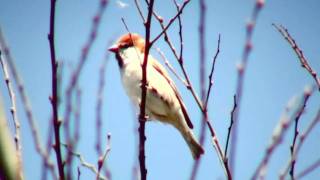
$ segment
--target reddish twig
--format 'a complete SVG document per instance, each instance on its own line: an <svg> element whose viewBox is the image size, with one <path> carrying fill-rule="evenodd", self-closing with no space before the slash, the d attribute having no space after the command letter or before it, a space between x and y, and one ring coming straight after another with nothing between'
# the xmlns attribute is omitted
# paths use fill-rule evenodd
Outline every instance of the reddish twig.
<svg viewBox="0 0 320 180"><path fill-rule="evenodd" d="M98 164L98 169L97 178L95 179L99 180L100 178L100 173L102 168L107 156L109 153L111 149L111 135L112 134L108 133L107 138L107 146L105 152L99 157Z"/></svg>
<svg viewBox="0 0 320 180"><path fill-rule="evenodd" d="M288 129L300 112L304 110L305 105L304 107L305 102L309 99L305 100L307 96L303 96L303 99L299 102L298 106L291 116L288 115L292 107L291 106L296 104L290 104L294 101L288 101L291 103L288 103L287 107L282 117L279 122L278 126L275 129L272 136L271 142L267 147L265 154L261 161L257 167L251 179L254 180L260 178L258 179L263 179L264 175L266 174L266 170L269 160L270 160L273 153L278 146L281 142L284 135Z"/></svg>
<svg viewBox="0 0 320 180"><path fill-rule="evenodd" d="M301 172L297 175L297 179L300 179L309 174L316 169L320 167L320 159L319 159L313 163L308 167Z"/></svg>
<svg viewBox="0 0 320 180"><path fill-rule="evenodd" d="M12 85L11 79L9 74L7 62L2 59L2 52L0 48L0 61L4 76L5 81L7 88L11 104L11 106L10 110L14 126L15 136L14 135L15 147L17 152L18 168L17 168L19 173L21 176L22 178L22 170L23 172L22 165L22 150L20 132L20 122L17 115L16 96L13 88Z"/></svg>
<svg viewBox="0 0 320 180"><path fill-rule="evenodd" d="M65 179L64 175L64 171L61 148L60 145L61 141L60 140L60 131L61 121L59 121L58 116L58 93L57 88L58 84L57 77L57 72L58 64L56 60L55 49L54 32L55 18L55 14L56 0L51 0L50 11L50 31L48 35L48 39L49 41L51 58L52 78L52 94L50 98L51 103L52 105L53 115L53 122L54 132L55 142L54 147L56 154L57 163L59 175L59 179L63 180Z"/></svg>
<svg viewBox="0 0 320 180"><path fill-rule="evenodd" d="M244 78L246 69L248 62L249 56L252 50L253 45L252 44L252 38L255 27L257 20L259 14L264 5L264 0L256 0L254 9L251 18L251 20L247 23L246 28L246 38L245 45L243 51L241 63L238 67L237 73L238 71L236 90L238 107L235 111L234 118L234 122L233 129L231 133L231 141L230 158L229 156L230 162L230 167L233 175L235 171L235 161L237 145L238 131L238 126L239 122L238 121L240 112L241 102L243 90Z"/></svg>
<svg viewBox="0 0 320 180"><path fill-rule="evenodd" d="M228 148L230 136L232 128L234 121L234 114L237 107L237 99L235 94L233 98L234 99L234 103L233 108L230 114L231 114L230 123L230 124L228 128L228 132L227 137L225 148L224 157L224 162L227 166L228 164L228 157L227 152L228 154Z"/></svg>
<svg viewBox="0 0 320 180"><path fill-rule="evenodd" d="M150 49L152 45L152 43L150 43L150 36L151 24L152 14L153 10L154 0L150 0L148 7L148 13L146 21L144 22L145 28L145 49L144 58L142 66L142 71L141 92L141 102L140 106L139 125L139 157L141 180L146 180L147 175L147 171L145 161L145 143L146 139L145 132L145 124L146 120L145 107L146 103L147 83L147 69L148 57Z"/></svg>
<svg viewBox="0 0 320 180"><path fill-rule="evenodd" d="M272 24L280 33L290 45L298 57L300 61L302 67L306 69L313 78L315 81L318 87L319 92L320 90L320 77L318 77L317 72L310 66L308 61L305 57L302 50L299 47L296 42L290 34L289 35L288 29L281 25L277 26L279 25Z"/></svg>

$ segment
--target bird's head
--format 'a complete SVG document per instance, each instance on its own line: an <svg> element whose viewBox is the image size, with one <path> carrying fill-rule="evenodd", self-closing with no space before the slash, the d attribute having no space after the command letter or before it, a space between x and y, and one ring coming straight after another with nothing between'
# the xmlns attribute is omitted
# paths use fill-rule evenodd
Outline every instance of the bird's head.
<svg viewBox="0 0 320 180"><path fill-rule="evenodd" d="M115 44L108 48L108 50L114 53L118 62L120 68L121 68L126 64L132 62L132 59L136 60L137 54L139 56L144 53L145 47L145 42L143 38L139 35L135 33L129 33L122 36L117 40ZM140 61L139 57L138 60Z"/></svg>
<svg viewBox="0 0 320 180"><path fill-rule="evenodd" d="M120 37L115 44L111 46L108 50L115 53L119 53L119 52L131 47L135 47L140 53L143 53L145 48L145 42L143 38L139 35L135 33L129 33Z"/></svg>

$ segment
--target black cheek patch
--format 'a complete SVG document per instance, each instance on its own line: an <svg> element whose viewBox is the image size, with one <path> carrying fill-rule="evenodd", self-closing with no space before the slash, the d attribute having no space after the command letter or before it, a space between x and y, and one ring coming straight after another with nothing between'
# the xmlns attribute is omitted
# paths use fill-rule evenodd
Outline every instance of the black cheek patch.
<svg viewBox="0 0 320 180"><path fill-rule="evenodd" d="M118 54L120 53L116 53L115 56L117 60L119 67L122 68L124 63L123 62L123 61L120 55Z"/></svg>

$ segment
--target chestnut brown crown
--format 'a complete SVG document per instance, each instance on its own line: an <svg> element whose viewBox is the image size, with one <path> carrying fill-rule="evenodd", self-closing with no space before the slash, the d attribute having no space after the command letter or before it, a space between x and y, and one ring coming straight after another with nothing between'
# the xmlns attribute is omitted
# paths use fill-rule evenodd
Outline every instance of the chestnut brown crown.
<svg viewBox="0 0 320 180"><path fill-rule="evenodd" d="M108 50L116 53L121 49L135 46L141 53L143 53L145 49L145 42L144 40L139 34L135 33L129 33L122 36L117 40L116 44L115 44L108 49Z"/></svg>

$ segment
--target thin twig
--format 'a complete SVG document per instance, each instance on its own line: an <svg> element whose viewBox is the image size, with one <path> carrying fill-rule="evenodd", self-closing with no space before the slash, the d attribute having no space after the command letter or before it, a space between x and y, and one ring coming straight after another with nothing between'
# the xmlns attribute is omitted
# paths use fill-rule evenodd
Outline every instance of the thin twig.
<svg viewBox="0 0 320 180"><path fill-rule="evenodd" d="M318 112L316 116L306 129L304 132L302 132L299 138L299 140L294 150L294 152L292 156L285 167L283 171L280 173L279 178L280 180L284 180L291 167L293 162L296 162L297 158L297 156L305 140L313 129L318 122L319 124L320 118L320 110L318 110Z"/></svg>
<svg viewBox="0 0 320 180"><path fill-rule="evenodd" d="M76 152L71 149L70 148L68 144L62 143L61 144L62 146L66 148L68 152L70 152L73 156L77 157L83 167L85 167L90 170L96 175L98 174L98 171L94 165L86 161L82 154L78 152ZM101 175L100 174L100 179L105 180L107 180L107 178Z"/></svg>
<svg viewBox="0 0 320 180"><path fill-rule="evenodd" d="M231 134L231 146L229 160L230 158L230 167L233 175L235 171L235 163L237 144L238 132L238 128L240 112L241 102L243 90L245 73L246 72L249 56L251 52L253 47L252 42L252 38L253 34L257 21L258 16L262 9L265 3L264 0L256 0L254 9L253 10L250 21L247 23L246 28L246 38L244 48L242 54L242 59L240 64L237 69L238 76L237 77L237 81L236 90L238 107L235 112L234 117L234 123L233 128Z"/></svg>
<svg viewBox="0 0 320 180"><path fill-rule="evenodd" d="M297 179L300 179L309 174L316 169L320 167L320 159L319 159L313 163L308 167L301 172L297 175Z"/></svg>
<svg viewBox="0 0 320 180"><path fill-rule="evenodd" d="M60 131L61 121L59 121L58 116L58 104L59 106L58 97L58 93L57 88L58 90L57 72L58 64L56 60L55 49L55 38L54 34L55 20L55 14L56 0L51 0L50 9L50 31L48 35L48 37L50 48L51 61L52 75L52 94L50 98L51 103L52 107L52 112L53 122L54 132L55 142L54 147L56 154L57 163L59 175L59 179L63 180L65 179L64 174L64 167L62 158L62 154L60 144L61 143L60 138Z"/></svg>
<svg viewBox="0 0 320 180"><path fill-rule="evenodd" d="M228 131L226 143L225 147L224 158L224 163L228 165L228 157L227 152L228 154L228 148L230 136L232 128L234 121L234 114L237 107L237 99L235 94L233 98L234 102L233 108L232 110L230 114L231 114L230 123L229 128L228 126Z"/></svg>
<svg viewBox="0 0 320 180"><path fill-rule="evenodd" d="M78 165L77 170L77 180L80 180L81 173L80 168Z"/></svg>
<svg viewBox="0 0 320 180"><path fill-rule="evenodd" d="M316 83L318 87L319 92L320 90L320 77L318 77L317 72L310 66L308 61L305 57L302 50L299 47L296 42L290 34L289 35L288 29L281 25L272 24L280 33L290 45L295 52L299 59L302 67L306 69L311 76L312 76Z"/></svg>
<svg viewBox="0 0 320 180"><path fill-rule="evenodd" d="M105 151L101 157L99 157L98 164L98 169L97 178L95 179L99 180L100 178L100 173L102 168L107 156L109 153L111 149L111 135L112 134L108 133L107 138L107 146Z"/></svg>
<svg viewBox="0 0 320 180"><path fill-rule="evenodd" d="M150 43L151 45L155 43L167 30L172 24L180 15L183 11L183 10L190 1L191 0L185 0L180 8L178 12L174 17L169 20L169 22L162 30Z"/></svg>
<svg viewBox="0 0 320 180"><path fill-rule="evenodd" d="M218 55L220 51L220 33L218 39L218 44L216 52L212 62L212 66L211 71L209 77L209 81L208 88L206 96L205 105L205 107L208 107L208 103L211 90L212 87L214 83L213 76L214 71L215 69L215 65Z"/></svg>
<svg viewBox="0 0 320 180"><path fill-rule="evenodd" d="M2 52L0 48L0 61L4 76L5 81L7 88L11 104L10 112L11 112L13 122L14 126L15 135L14 136L15 146L17 155L18 163L18 171L21 176L22 176L23 169L22 166L22 150L20 132L20 122L17 115L16 96L14 91L8 69L7 63L2 58Z"/></svg>
<svg viewBox="0 0 320 180"><path fill-rule="evenodd" d="M291 164L290 175L292 180L294 180L294 173L295 163L296 163L294 155L295 153L295 147L297 138L299 134L298 127L299 121L303 113L306 106L306 104L309 98L313 91L313 89L307 88L306 87L304 94L303 107L300 112L298 112L297 116L295 118L294 134L291 147L290 146L291 158Z"/></svg>
<svg viewBox="0 0 320 180"><path fill-rule="evenodd" d="M145 21L146 23L146 21L143 15L142 10L141 8L138 0L134 0L136 6L140 16L144 24Z"/></svg>
<svg viewBox="0 0 320 180"><path fill-rule="evenodd" d="M254 180L260 178L258 179L263 179L266 173L268 163L275 150L281 142L284 135L288 129L290 125L294 122L294 120L298 115L300 112L304 110L305 98L306 98L304 95L300 102L298 102L298 106L291 116L288 115L292 107L291 106L296 104L297 103L293 103L292 104L293 100L290 100L287 106L283 115L280 119L278 126L276 127L274 131L271 139L271 143L268 145L264 156L254 172L254 173L251 179Z"/></svg>

